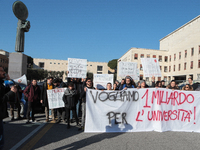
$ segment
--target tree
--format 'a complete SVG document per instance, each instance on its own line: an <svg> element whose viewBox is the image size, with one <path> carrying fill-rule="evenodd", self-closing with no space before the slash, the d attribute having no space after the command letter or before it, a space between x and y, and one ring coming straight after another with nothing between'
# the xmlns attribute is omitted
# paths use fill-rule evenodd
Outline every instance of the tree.
<svg viewBox="0 0 200 150"><path fill-rule="evenodd" d="M112 59L114 60L110 60L108 63L108 66L112 69L118 70L117 69L117 63L118 59Z"/></svg>

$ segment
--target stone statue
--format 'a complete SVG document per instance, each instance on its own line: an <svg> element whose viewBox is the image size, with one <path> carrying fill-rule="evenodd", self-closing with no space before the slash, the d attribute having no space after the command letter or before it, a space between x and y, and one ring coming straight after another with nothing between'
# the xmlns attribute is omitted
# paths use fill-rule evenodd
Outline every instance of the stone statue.
<svg viewBox="0 0 200 150"><path fill-rule="evenodd" d="M26 6L23 2L19 1L15 1L17 2L14 2L12 7L13 11L13 12L18 19L17 28L16 42L15 47L15 51L18 52L24 52L24 32L28 32L30 28L30 22L26 20L28 16L28 10Z"/></svg>

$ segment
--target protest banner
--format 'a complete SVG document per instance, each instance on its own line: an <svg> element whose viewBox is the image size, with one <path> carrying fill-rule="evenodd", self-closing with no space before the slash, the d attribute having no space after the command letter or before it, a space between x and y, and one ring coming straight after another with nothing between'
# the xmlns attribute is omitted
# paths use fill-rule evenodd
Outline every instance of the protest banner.
<svg viewBox="0 0 200 150"><path fill-rule="evenodd" d="M141 58L141 62L142 64L144 77L150 77L154 76L157 77L161 77L161 73L159 63L157 58Z"/></svg>
<svg viewBox="0 0 200 150"><path fill-rule="evenodd" d="M55 88L57 89L47 90L47 95L48 99L49 109L51 109L65 107L65 105L63 101L64 90L65 92L66 88L65 88Z"/></svg>
<svg viewBox="0 0 200 150"><path fill-rule="evenodd" d="M119 76L125 78L123 77L130 76L131 76L131 78L135 80L139 80L137 72L137 63L135 62L124 62L122 61L118 63L118 68Z"/></svg>
<svg viewBox="0 0 200 150"><path fill-rule="evenodd" d="M110 82L112 85L113 88L113 74L94 74L94 82L93 80L94 84L94 88L95 87L98 89L106 89L107 82L108 84Z"/></svg>
<svg viewBox="0 0 200 150"><path fill-rule="evenodd" d="M85 132L129 132L152 131L156 131L160 132L169 131L173 131L200 132L200 119L198 119L200 115L200 95L198 91L184 91L172 90L161 88L151 88L137 89L133 88L133 89L124 90L120 91L106 91L94 90L88 89L86 93L86 119Z"/></svg>
<svg viewBox="0 0 200 150"><path fill-rule="evenodd" d="M86 78L87 70L87 59L82 59L68 58L68 72L69 70L68 77L71 78Z"/></svg>

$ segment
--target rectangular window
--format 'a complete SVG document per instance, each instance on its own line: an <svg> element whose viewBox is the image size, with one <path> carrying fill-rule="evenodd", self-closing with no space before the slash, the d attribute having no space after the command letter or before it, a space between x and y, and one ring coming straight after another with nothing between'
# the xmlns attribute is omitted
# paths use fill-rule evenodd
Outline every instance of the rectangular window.
<svg viewBox="0 0 200 150"><path fill-rule="evenodd" d="M187 56L187 50L185 50L185 59Z"/></svg>
<svg viewBox="0 0 200 150"><path fill-rule="evenodd" d="M194 54L194 48L191 48L191 56L195 55Z"/></svg>
<svg viewBox="0 0 200 150"><path fill-rule="evenodd" d="M134 55L134 59L138 59L138 54L136 52Z"/></svg>
<svg viewBox="0 0 200 150"><path fill-rule="evenodd" d="M171 66L169 66L169 72L171 72Z"/></svg>
<svg viewBox="0 0 200 150"><path fill-rule="evenodd" d="M160 66L160 71L162 71L162 66Z"/></svg>
<svg viewBox="0 0 200 150"><path fill-rule="evenodd" d="M174 72L175 70L175 64L174 66Z"/></svg>
<svg viewBox="0 0 200 150"><path fill-rule="evenodd" d="M39 66L40 68L44 68L44 62L39 62Z"/></svg>
<svg viewBox="0 0 200 150"><path fill-rule="evenodd" d="M191 61L191 67L189 68L193 69L193 61Z"/></svg>
<svg viewBox="0 0 200 150"><path fill-rule="evenodd" d="M176 54L174 54L174 61L176 61Z"/></svg>
<svg viewBox="0 0 200 150"><path fill-rule="evenodd" d="M147 58L150 58L150 54L147 54Z"/></svg>
<svg viewBox="0 0 200 150"><path fill-rule="evenodd" d="M166 83L167 80L167 76L164 76L164 80Z"/></svg>
<svg viewBox="0 0 200 150"><path fill-rule="evenodd" d="M156 58L156 55L153 55L153 58Z"/></svg>
<svg viewBox="0 0 200 150"><path fill-rule="evenodd" d="M186 70L186 67L187 63L185 61L184 66L184 70Z"/></svg>
<svg viewBox="0 0 200 150"><path fill-rule="evenodd" d="M167 72L167 66L164 66L164 72Z"/></svg>
<svg viewBox="0 0 200 150"><path fill-rule="evenodd" d="M165 56L165 62L168 62L168 56Z"/></svg>
<svg viewBox="0 0 200 150"><path fill-rule="evenodd" d="M198 60L198 68L200 68L200 60Z"/></svg>
<svg viewBox="0 0 200 150"><path fill-rule="evenodd" d="M60 65L60 63L57 64Z"/></svg>
<svg viewBox="0 0 200 150"><path fill-rule="evenodd" d="M141 54L141 58L144 58L144 54Z"/></svg>
<svg viewBox="0 0 200 150"><path fill-rule="evenodd" d="M178 72L179 70L180 72L181 66L181 64L179 64Z"/></svg>
<svg viewBox="0 0 200 150"><path fill-rule="evenodd" d="M200 53L200 44L199 46L199 55Z"/></svg>
<svg viewBox="0 0 200 150"><path fill-rule="evenodd" d="M159 62L162 62L162 56L159 55Z"/></svg>
<svg viewBox="0 0 200 150"><path fill-rule="evenodd" d="M52 64L52 62L49 63Z"/></svg>
<svg viewBox="0 0 200 150"><path fill-rule="evenodd" d="M171 54L169 60L171 63Z"/></svg>
<svg viewBox="0 0 200 150"><path fill-rule="evenodd" d="M103 70L103 66L97 66L97 71L102 71Z"/></svg>
<svg viewBox="0 0 200 150"><path fill-rule="evenodd" d="M102 72L97 72L97 74L102 74Z"/></svg>
<svg viewBox="0 0 200 150"><path fill-rule="evenodd" d="M179 59L181 59L181 52L179 52Z"/></svg>
<svg viewBox="0 0 200 150"><path fill-rule="evenodd" d="M140 64L140 69L142 72L143 69L142 64Z"/></svg>
<svg viewBox="0 0 200 150"><path fill-rule="evenodd" d="M149 77L146 77L146 81L149 81Z"/></svg>

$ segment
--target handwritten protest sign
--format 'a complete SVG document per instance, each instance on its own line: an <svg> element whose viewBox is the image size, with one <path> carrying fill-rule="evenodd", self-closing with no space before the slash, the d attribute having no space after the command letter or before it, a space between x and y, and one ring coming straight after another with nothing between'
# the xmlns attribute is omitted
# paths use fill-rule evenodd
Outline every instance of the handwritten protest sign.
<svg viewBox="0 0 200 150"><path fill-rule="evenodd" d="M160 132L167 131L173 131L200 132L200 119L198 119L200 115L200 100L200 95L198 91L182 91L172 90L160 88L146 88L144 89L131 89L119 91L106 91L94 90L88 89L86 93L86 119L85 132L128 132L151 131L156 131Z"/></svg>
<svg viewBox="0 0 200 150"><path fill-rule="evenodd" d="M118 63L119 71L118 69L119 73L119 76L122 77L126 77L127 75L130 76L135 80L139 80L137 72L137 63L135 62L124 62L122 61Z"/></svg>
<svg viewBox="0 0 200 150"><path fill-rule="evenodd" d="M108 84L110 82L112 85L113 87L113 74L94 74L94 87L96 87L98 89L106 89L107 82Z"/></svg>
<svg viewBox="0 0 200 150"><path fill-rule="evenodd" d="M69 74L68 72L68 77L73 78L86 78L87 70L87 59L82 59L68 58L68 68Z"/></svg>
<svg viewBox="0 0 200 150"><path fill-rule="evenodd" d="M65 88L56 88L58 89L47 90L48 102L50 110L51 109L65 107L65 105L63 101L64 90L65 92L66 88Z"/></svg>
<svg viewBox="0 0 200 150"><path fill-rule="evenodd" d="M142 64L144 77L150 77L154 76L157 77L161 77L161 73L159 63L157 58L141 58L141 62Z"/></svg>

